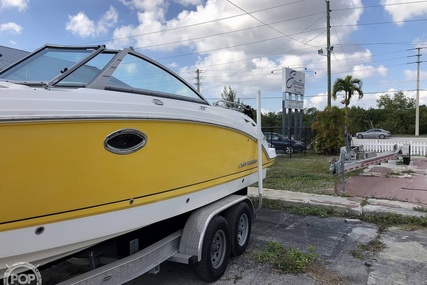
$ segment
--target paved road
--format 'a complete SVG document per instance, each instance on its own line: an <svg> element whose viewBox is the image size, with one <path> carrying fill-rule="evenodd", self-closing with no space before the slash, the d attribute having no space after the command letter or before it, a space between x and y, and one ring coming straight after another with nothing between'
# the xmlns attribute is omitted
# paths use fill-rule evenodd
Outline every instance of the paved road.
<svg viewBox="0 0 427 285"><path fill-rule="evenodd" d="M222 285L249 284L287 284L300 285L329 284L333 285L342 284L354 285L359 284L426 284L427 276L427 231L414 231L410 232L391 229L380 235L380 241L386 245L385 249L378 253L360 250L358 244L365 244L376 239L378 232L375 225L362 222L356 223L349 223L341 218L324 218L299 216L275 210L261 209L253 226L251 242L246 253L239 257L232 259L224 276L218 281L212 284ZM309 245L314 246L316 253L320 255L321 261L319 266L309 274L300 274L296 275L279 273L269 265L259 263L254 260L253 255L254 251L262 251L268 241L276 241L287 247L292 246L305 251ZM145 275L126 284L129 285L155 284L162 285L206 284L197 279L189 266L171 263L163 263L160 273L153 275ZM356 250L361 254L363 258L354 258L351 253Z"/></svg>
<svg viewBox="0 0 427 285"><path fill-rule="evenodd" d="M403 231L396 229L390 229L386 232L379 235L379 240L386 246L381 252L377 253L361 250L359 245L375 240L378 236L377 226L356 220L349 222L342 218L330 218L308 217L295 215L276 210L261 209L254 224L250 243L247 250L243 255L231 259L225 275L219 280L211 284L220 285L257 285L261 284L266 285L286 284L299 285L353 285L426 284L427 276L427 231ZM285 247L294 247L305 251L310 246L314 246L314 252L320 256L320 263L306 274L284 274L280 273L270 265L257 262L253 256L255 251L261 252L269 241L279 242ZM143 285L147 284L166 285L192 285L207 284L198 280L189 265L166 262L160 266L160 271L157 275L147 274L127 283L127 285ZM43 285L55 284L60 281L60 277L75 275L80 270L75 266L66 262L42 271L43 279ZM353 257L352 252L357 252L358 258Z"/></svg>
<svg viewBox="0 0 427 285"><path fill-rule="evenodd" d="M391 136L393 137L382 139L384 140L378 139L359 139L355 137L352 138L354 144L359 145L365 143L363 142L375 141L379 140L377 141L397 142L395 143L402 142L422 142L427 143L427 137L423 136L425 137L399 137Z"/></svg>

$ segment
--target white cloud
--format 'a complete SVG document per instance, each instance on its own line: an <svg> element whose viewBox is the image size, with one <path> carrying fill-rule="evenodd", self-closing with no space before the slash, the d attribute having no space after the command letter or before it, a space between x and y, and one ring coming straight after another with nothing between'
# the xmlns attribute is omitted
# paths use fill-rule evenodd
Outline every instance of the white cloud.
<svg viewBox="0 0 427 285"><path fill-rule="evenodd" d="M370 78L375 76L379 76L384 77L387 75L387 68L382 65L378 67L374 67L370 65L366 65L363 64L359 65L354 65L353 68L353 77L359 79Z"/></svg>
<svg viewBox="0 0 427 285"><path fill-rule="evenodd" d="M412 70L405 69L403 72L404 74L404 79L407 81L416 81L417 79L417 71L416 69ZM427 78L427 71L424 71L420 70L420 80L426 80Z"/></svg>
<svg viewBox="0 0 427 285"><path fill-rule="evenodd" d="M419 93L419 105L427 105L427 90L420 90ZM416 90L410 90L408 91L402 91L407 97L412 98L416 100L416 95L417 97Z"/></svg>
<svg viewBox="0 0 427 285"><path fill-rule="evenodd" d="M139 11L144 11L140 14L146 14L142 16L142 18L159 20L163 21L165 12L167 9L168 5L167 1L163 0L120 0L124 5L132 9L135 9Z"/></svg>
<svg viewBox="0 0 427 285"><path fill-rule="evenodd" d="M80 36L84 38L89 37L95 37L99 35L108 33L108 28L114 27L118 20L118 14L114 7L110 6L110 8L101 18L98 22L95 22L88 17L84 12L80 12L73 16L69 16L69 20L66 26L66 30L71 32L72 34Z"/></svg>
<svg viewBox="0 0 427 285"><path fill-rule="evenodd" d="M1 0L0 3L0 7L3 8L7 8L18 9L18 11L23 11L27 9L28 7L29 0Z"/></svg>
<svg viewBox="0 0 427 285"><path fill-rule="evenodd" d="M174 0L178 3L184 6L188 6L192 5L194 6L202 4L202 1L200 0Z"/></svg>
<svg viewBox="0 0 427 285"><path fill-rule="evenodd" d="M275 101L280 102L281 94L281 74L271 74L272 70L289 66L304 71L305 66L311 73L306 78L312 82L325 80L326 57L317 55L317 50L326 47L325 16L318 11L325 11L325 1L296 1L285 3L274 0L255 1L233 0L234 5L225 0L208 0L201 4L197 1L174 0L183 5L190 3L192 9L183 10L174 17L169 19L168 6L165 1L121 0L122 3L138 12L137 24L118 26L114 32L114 43L108 46L123 47L131 45L144 52L155 52L160 59L162 52L170 54L178 50L182 53L192 54L199 59L192 65L179 68L179 73L187 78L198 68L204 72L201 88L202 94L209 99L219 98L224 85L229 85L238 92L238 97L253 104L257 90L262 90L263 94L270 92L274 94L269 102ZM330 6L334 9L333 22L341 26L331 34L331 43L349 44L349 34L357 29L357 23L364 9L349 9L364 6L361 0L335 1ZM360 63L360 56L365 57L363 63L372 61L371 52L351 43L345 52L337 46L334 51L333 66L338 59L341 65L346 66L345 60L356 60ZM352 72L351 67L347 65L346 75ZM326 103L326 96L320 96L321 100ZM170 59L175 62L182 62L178 56L178 60ZM161 63L168 64L168 59Z"/></svg>
<svg viewBox="0 0 427 285"><path fill-rule="evenodd" d="M73 16L69 16L69 21L66 26L66 30L71 31L72 34L81 36L82 37L96 36L96 30L95 23L86 16L87 15L82 12L77 13L79 14Z"/></svg>
<svg viewBox="0 0 427 285"><path fill-rule="evenodd" d="M397 25L401 25L405 24L401 21L409 20L422 15L427 15L427 2L423 1L410 1L413 3L408 3L408 0L381 0L381 4L384 5L384 9L390 14Z"/></svg>
<svg viewBox="0 0 427 285"><path fill-rule="evenodd" d="M0 24L0 32L8 32L15 35L18 34L20 34L23 28L19 25L15 23L11 22L6 23Z"/></svg>

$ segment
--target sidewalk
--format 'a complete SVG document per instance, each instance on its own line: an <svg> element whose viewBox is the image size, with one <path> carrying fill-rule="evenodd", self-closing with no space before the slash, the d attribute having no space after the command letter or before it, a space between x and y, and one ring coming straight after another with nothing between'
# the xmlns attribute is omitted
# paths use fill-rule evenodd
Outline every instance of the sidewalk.
<svg viewBox="0 0 427 285"><path fill-rule="evenodd" d="M338 209L347 210L359 215L371 213L393 213L403 215L420 217L427 216L427 213L414 210L415 207L420 207L420 205L406 202L388 200L373 198L349 197L305 193L282 190L264 189L263 198L285 201L289 203L315 205L330 206ZM258 197L258 189L250 186L248 195L252 197ZM363 206L362 205L361 201L364 201Z"/></svg>
<svg viewBox="0 0 427 285"><path fill-rule="evenodd" d="M364 173L358 176L354 176L347 180L345 186L346 192L346 196L341 196L314 194L282 190L264 189L263 198L282 200L291 203L302 203L310 205L323 205L351 211L358 215L370 213L393 213L420 217L427 216L427 213L414 210L414 208L419 207L427 208L427 158L423 157L412 157L410 165L400 165L393 161L379 165L375 165L367 168ZM249 196L258 197L258 188L250 187L248 191Z"/></svg>

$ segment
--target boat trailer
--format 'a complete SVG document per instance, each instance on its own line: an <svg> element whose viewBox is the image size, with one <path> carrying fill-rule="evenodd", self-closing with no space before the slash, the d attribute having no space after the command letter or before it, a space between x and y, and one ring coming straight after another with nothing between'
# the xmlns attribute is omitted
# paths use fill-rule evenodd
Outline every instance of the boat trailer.
<svg viewBox="0 0 427 285"><path fill-rule="evenodd" d="M399 148L396 143L393 147L393 151L382 152L378 153L372 152L365 152L362 145L356 146L352 146L348 148L344 147L341 148L339 160L333 159L330 162L330 170L335 178L335 193L338 194L338 184L341 184L342 188L341 192L345 192L345 173L364 168L370 165L377 165L384 162L401 157L405 165L409 165L410 159L411 148L410 144L405 144L400 147Z"/></svg>
<svg viewBox="0 0 427 285"><path fill-rule="evenodd" d="M160 265L165 261L169 261L186 264L193 264L200 263L205 266L211 261L213 252L207 251L203 251L203 247L207 244L211 244L218 239L217 234L213 235L214 230L217 226L219 221L226 220L225 225L229 224L230 228L241 226L242 218L237 218L239 211L246 220L244 226L246 230L243 234L242 239L234 241L233 238L237 238L237 233L232 236L230 242L236 246L231 246L231 251L222 251L224 263L220 264L215 263L219 268L201 268L203 275L202 277L196 270L196 275L204 281L213 282L212 277L220 277L211 275L218 275L216 271L220 271L220 267L225 271L228 260L228 255L238 255L242 253L246 246L250 235L251 223L255 215L253 206L251 200L245 195L237 195L233 194L206 206L194 211L187 220L184 227L149 246L128 256L99 267L70 279L63 281L57 285L115 284L122 284L132 280L146 273L157 274L160 270ZM214 273L206 275L206 272L213 271ZM228 239L223 242L229 243ZM89 260L90 264L94 263Z"/></svg>

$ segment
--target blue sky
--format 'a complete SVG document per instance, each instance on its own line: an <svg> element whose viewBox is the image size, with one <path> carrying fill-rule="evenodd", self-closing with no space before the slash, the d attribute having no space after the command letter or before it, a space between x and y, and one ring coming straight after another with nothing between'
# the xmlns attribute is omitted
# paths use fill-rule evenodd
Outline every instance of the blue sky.
<svg viewBox="0 0 427 285"><path fill-rule="evenodd" d="M112 49L132 46L180 74L191 83L195 83L196 69L201 70L201 93L212 102L219 98L224 86L231 86L242 101L255 107L255 94L261 90L263 110L275 112L281 109L282 92L280 68L287 67L306 72L304 106L323 110L327 103L327 75L326 56L318 55L318 49L326 50L326 2L321 0L211 0L207 1L201 0L75 0L71 1L57 0L0 0L0 45L32 51L47 43L65 45L90 45L105 44ZM408 63L417 61L415 48L421 47L421 61L420 88L420 104L427 104L427 31L427 1L405 0L330 0L331 16L331 45L335 46L331 55L332 69L332 82L349 74L363 81L364 96L362 100L354 99L350 105L365 108L376 107L376 100L382 95L402 91L409 97L415 98L417 65ZM331 104L341 107L340 98Z"/></svg>

